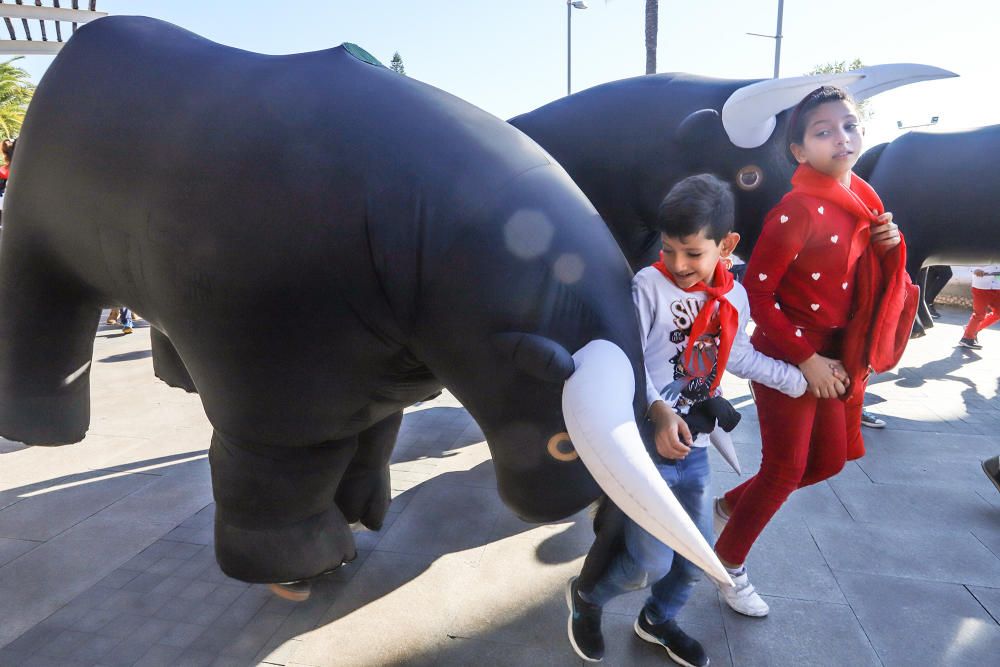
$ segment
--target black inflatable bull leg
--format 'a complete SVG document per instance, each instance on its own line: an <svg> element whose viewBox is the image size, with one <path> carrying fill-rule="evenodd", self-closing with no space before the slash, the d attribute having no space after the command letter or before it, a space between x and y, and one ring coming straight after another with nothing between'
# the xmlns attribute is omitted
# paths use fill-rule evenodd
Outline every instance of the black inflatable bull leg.
<svg viewBox="0 0 1000 667"><path fill-rule="evenodd" d="M0 423L5 424L4 436L31 445L64 444L83 440L89 425L90 401L89 374L100 311L85 294L77 281L60 273L53 262L32 252L22 243L16 252L5 246L6 252L0 253L0 391L5 398L0 403ZM16 230L12 230L5 242L17 237Z"/></svg>
<svg viewBox="0 0 1000 667"><path fill-rule="evenodd" d="M151 346L154 375L170 386L180 388L190 393L197 393L197 389L177 351L166 335L154 327L151 331Z"/></svg>
<svg viewBox="0 0 1000 667"><path fill-rule="evenodd" d="M324 443L311 447L271 447L231 442L216 432L213 436L210 452L214 497L216 501L215 536L216 554L220 567L228 576L254 583L290 581L310 578L336 568L356 557L354 539L347 521L334 500L336 490L357 449L357 438Z"/></svg>
<svg viewBox="0 0 1000 667"><path fill-rule="evenodd" d="M374 530L380 529L390 503L390 483L389 462L403 418L403 412L399 411L358 434L358 451L344 474L336 495L337 504L349 522L361 521L367 528Z"/></svg>

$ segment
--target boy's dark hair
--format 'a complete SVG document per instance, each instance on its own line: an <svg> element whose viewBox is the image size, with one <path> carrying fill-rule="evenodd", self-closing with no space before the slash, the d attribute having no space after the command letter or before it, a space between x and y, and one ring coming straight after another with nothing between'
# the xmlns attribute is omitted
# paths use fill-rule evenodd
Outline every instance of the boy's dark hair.
<svg viewBox="0 0 1000 667"><path fill-rule="evenodd" d="M699 174L684 179L673 186L659 207L655 225L658 230L670 237L681 238L696 234L703 230L706 238L719 242L728 234L733 231L735 214L735 203L732 191L728 184L710 174Z"/></svg>
<svg viewBox="0 0 1000 667"><path fill-rule="evenodd" d="M786 145L797 144L802 145L809 115L809 113L823 103L842 100L857 108L857 103L850 94L842 89L832 86L822 86L807 94L793 109L787 129Z"/></svg>

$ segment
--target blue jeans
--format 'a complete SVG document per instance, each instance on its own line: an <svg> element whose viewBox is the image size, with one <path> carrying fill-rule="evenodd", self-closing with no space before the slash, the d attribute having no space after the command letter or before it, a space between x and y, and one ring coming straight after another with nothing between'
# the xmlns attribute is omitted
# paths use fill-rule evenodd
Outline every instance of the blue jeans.
<svg viewBox="0 0 1000 667"><path fill-rule="evenodd" d="M694 587L701 577L700 569L662 543L629 519L625 528L625 550L613 557L607 569L594 587L586 596L589 601L602 606L618 595L645 588L652 583L651 594L644 606L649 623L658 624L674 618L689 598ZM710 488L710 471L707 447L694 447L685 459L678 461L674 465L661 463L656 466L661 475L707 541L712 544L714 540Z"/></svg>
<svg viewBox="0 0 1000 667"><path fill-rule="evenodd" d="M122 306L120 310L120 321L123 328L132 328L134 323L133 322L133 317L131 309L127 307Z"/></svg>

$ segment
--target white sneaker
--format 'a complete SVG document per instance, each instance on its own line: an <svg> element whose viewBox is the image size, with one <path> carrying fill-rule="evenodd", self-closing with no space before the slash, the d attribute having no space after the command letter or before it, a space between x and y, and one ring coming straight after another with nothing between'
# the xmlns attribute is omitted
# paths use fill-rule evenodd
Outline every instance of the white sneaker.
<svg viewBox="0 0 1000 667"><path fill-rule="evenodd" d="M733 610L741 614L752 617L763 617L769 614L769 606L755 590L754 586L749 582L746 569L742 568L738 574L728 570L735 586L718 585L725 601Z"/></svg>
<svg viewBox="0 0 1000 667"><path fill-rule="evenodd" d="M713 502L713 519L714 529L716 536L721 535L730 517L722 510L721 505L722 497L716 497Z"/></svg>

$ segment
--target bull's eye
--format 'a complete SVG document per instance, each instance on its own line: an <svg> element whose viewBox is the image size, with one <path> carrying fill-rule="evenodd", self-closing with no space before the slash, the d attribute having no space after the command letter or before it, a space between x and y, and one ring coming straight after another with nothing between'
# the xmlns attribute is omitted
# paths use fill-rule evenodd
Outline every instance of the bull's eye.
<svg viewBox="0 0 1000 667"><path fill-rule="evenodd" d="M741 190L748 191L754 190L760 186L764 179L763 169L753 164L742 167L737 173L736 178L736 184Z"/></svg>
<svg viewBox="0 0 1000 667"><path fill-rule="evenodd" d="M547 446L548 453L556 460L565 462L572 461L579 457L573 446L569 434L563 431L552 436L549 440Z"/></svg>

